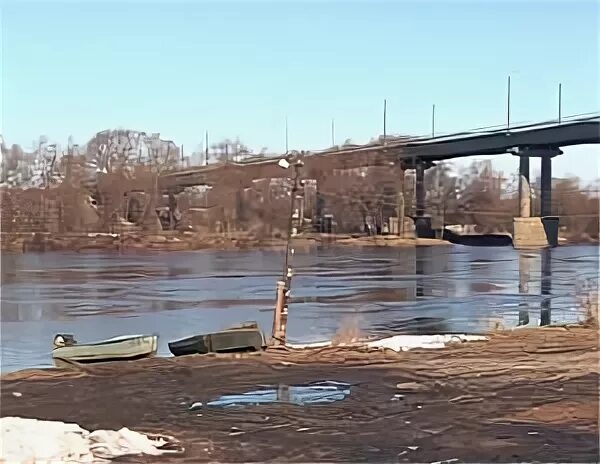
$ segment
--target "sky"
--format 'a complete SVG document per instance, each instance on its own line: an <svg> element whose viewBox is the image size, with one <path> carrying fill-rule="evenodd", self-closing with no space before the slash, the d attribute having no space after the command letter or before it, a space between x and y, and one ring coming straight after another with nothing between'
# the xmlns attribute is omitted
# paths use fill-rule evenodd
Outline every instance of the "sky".
<svg viewBox="0 0 600 464"><path fill-rule="evenodd" d="M28 149L41 133L65 145L70 134L82 145L97 132L111 127L161 133L161 138L172 139L189 153L200 146L208 129L211 142L237 136L254 150L285 151L285 121L288 117L289 149L322 149L331 145L331 120L335 119L335 143L364 143L382 133L382 100L387 99L387 133L425 136L431 132L431 105L436 104L435 133L447 133L507 123L507 75L511 76L511 124L552 119L558 116L558 83L562 83L562 116L600 111L600 1L550 1L324 1L127 2L52 1L36 2L0 0L2 51L1 128L6 144L18 143ZM564 155L554 160L553 171L556 176L571 174L590 180L599 175L599 146L566 147ZM517 171L518 159L506 155L494 158L494 167L507 172ZM539 168L538 160L532 161L533 176Z"/></svg>

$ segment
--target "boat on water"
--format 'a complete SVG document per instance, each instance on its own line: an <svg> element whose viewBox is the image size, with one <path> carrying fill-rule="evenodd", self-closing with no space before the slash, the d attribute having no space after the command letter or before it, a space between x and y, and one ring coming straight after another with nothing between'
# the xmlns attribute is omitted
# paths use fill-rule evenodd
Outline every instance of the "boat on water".
<svg viewBox="0 0 600 464"><path fill-rule="evenodd" d="M181 356L195 354L246 352L262 351L266 346L265 337L256 322L249 322L239 326L235 326L219 332L190 336L174 341L168 343L169 349L174 356Z"/></svg>
<svg viewBox="0 0 600 464"><path fill-rule="evenodd" d="M140 359L150 357L156 354L158 347L158 335L125 335L91 343L79 343L74 339L73 335L65 334L59 334L54 337L52 356L57 367L62 367L74 363L91 363L130 360Z"/></svg>
<svg viewBox="0 0 600 464"><path fill-rule="evenodd" d="M484 233L476 231L476 225L470 225L464 226L460 225L449 225L444 227L442 238L445 240L455 244L467 246L483 246L487 247L494 246L512 246L513 242L512 235L506 232Z"/></svg>

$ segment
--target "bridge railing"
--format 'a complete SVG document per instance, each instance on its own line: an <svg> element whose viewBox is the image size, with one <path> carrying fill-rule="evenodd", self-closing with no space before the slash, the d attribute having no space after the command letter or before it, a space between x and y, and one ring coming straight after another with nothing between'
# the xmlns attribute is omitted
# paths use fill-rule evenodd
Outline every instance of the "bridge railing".
<svg viewBox="0 0 600 464"><path fill-rule="evenodd" d="M539 128L547 126L555 126L581 122L592 121L596 120L600 118L600 112L590 112L561 117L560 124L557 119L546 120L540 122L522 121L508 127L504 124L480 127L458 132L449 132L441 133L433 137L430 134L410 137L408 142L419 141L436 140L481 134L494 133L499 133L509 131L515 131L527 129ZM393 141L393 136L389 136L388 140Z"/></svg>

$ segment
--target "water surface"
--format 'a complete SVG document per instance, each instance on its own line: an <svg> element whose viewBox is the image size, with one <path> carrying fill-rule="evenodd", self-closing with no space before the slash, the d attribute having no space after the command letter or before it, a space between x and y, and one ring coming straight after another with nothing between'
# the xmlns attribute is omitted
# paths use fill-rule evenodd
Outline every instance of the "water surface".
<svg viewBox="0 0 600 464"><path fill-rule="evenodd" d="M364 335L398 333L486 332L499 318L505 327L517 325L520 320L531 325L576 321L583 318L575 297L582 282L598 277L598 246L575 246L523 253L509 247L485 248L452 246L424 248L327 248L293 256L295 273L288 324L288 337L293 343L327 340L340 331L358 326ZM271 251L201 252L159 253L60 253L1 254L1 367L3 372L29 367L51 365L51 342L56 333L72 333L81 343L131 333L159 333L159 355L169 355L167 342L189 335L222 329L241 322L256 320L267 333L271 330L276 281L282 270L283 253Z"/></svg>

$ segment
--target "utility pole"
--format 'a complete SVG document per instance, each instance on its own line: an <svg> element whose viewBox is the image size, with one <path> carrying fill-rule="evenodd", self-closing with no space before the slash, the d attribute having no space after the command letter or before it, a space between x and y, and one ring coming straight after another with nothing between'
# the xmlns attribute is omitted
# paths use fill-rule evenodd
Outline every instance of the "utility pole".
<svg viewBox="0 0 600 464"><path fill-rule="evenodd" d="M384 146L386 143L387 134L386 129L386 115L387 105L387 101L388 100L384 99L383 110L383 140Z"/></svg>
<svg viewBox="0 0 600 464"><path fill-rule="evenodd" d="M285 123L285 153L288 154L288 148L289 150L288 143L288 118L286 114Z"/></svg>
<svg viewBox="0 0 600 464"><path fill-rule="evenodd" d="M331 145L334 146L335 146L335 131L334 120L332 117L331 124Z"/></svg>
<svg viewBox="0 0 600 464"><path fill-rule="evenodd" d="M511 128L510 127L510 117L511 89L511 78L509 74L508 79L507 98L507 129Z"/></svg>
<svg viewBox="0 0 600 464"><path fill-rule="evenodd" d="M209 137L208 130L206 130L205 135L205 156L204 165L206 166L208 165L209 147Z"/></svg>
<svg viewBox="0 0 600 464"><path fill-rule="evenodd" d="M558 123L561 124L562 112L562 83L559 83L558 94Z"/></svg>
<svg viewBox="0 0 600 464"><path fill-rule="evenodd" d="M293 176L293 185L290 197L290 208L288 222L285 258L282 279L277 282L277 296L276 305L273 323L272 340L273 344L278 345L285 344L286 340L288 313L288 306L293 273L289 265L290 254L294 254L290 243L293 237L297 235L301 222L301 212L295 213L295 205L297 193L300 188L303 184L300 178L300 169L304 164L301 159L296 159L293 164L294 173ZM286 169L291 165L287 164Z"/></svg>
<svg viewBox="0 0 600 464"><path fill-rule="evenodd" d="M436 137L435 136L435 104L433 104L432 109L432 128L431 132L432 134L432 138Z"/></svg>

